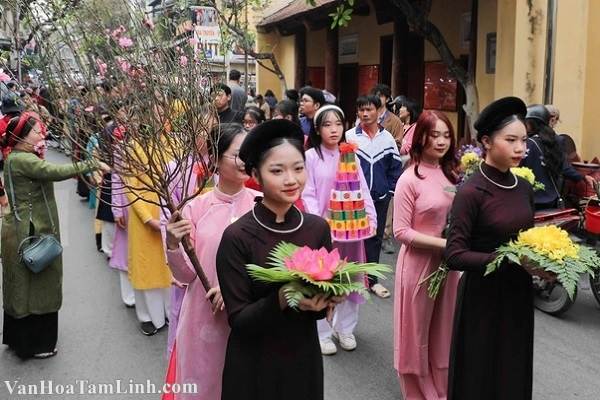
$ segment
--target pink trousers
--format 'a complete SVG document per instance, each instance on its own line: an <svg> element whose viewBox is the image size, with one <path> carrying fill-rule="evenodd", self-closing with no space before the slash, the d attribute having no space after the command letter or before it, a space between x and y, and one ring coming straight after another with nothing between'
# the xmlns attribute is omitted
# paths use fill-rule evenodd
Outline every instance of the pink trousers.
<svg viewBox="0 0 600 400"><path fill-rule="evenodd" d="M443 369L435 368L430 365L430 374L424 376L420 376L413 374L399 374L401 390L404 400L447 400L448 374L448 369L444 368Z"/></svg>

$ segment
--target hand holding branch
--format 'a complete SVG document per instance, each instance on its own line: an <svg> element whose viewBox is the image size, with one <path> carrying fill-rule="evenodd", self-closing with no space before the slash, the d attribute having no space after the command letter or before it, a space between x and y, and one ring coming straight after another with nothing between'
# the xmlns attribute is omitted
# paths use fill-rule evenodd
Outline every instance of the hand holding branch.
<svg viewBox="0 0 600 400"><path fill-rule="evenodd" d="M218 311L223 311L225 307L224 303L219 286L217 286L212 288L207 292L205 296L206 300L211 302L211 307L214 316Z"/></svg>
<svg viewBox="0 0 600 400"><path fill-rule="evenodd" d="M178 248L182 240L185 236L190 234L192 230L192 225L189 220L181 219L179 211L176 211L171 217L166 227L166 238L167 248L170 250L174 250Z"/></svg>

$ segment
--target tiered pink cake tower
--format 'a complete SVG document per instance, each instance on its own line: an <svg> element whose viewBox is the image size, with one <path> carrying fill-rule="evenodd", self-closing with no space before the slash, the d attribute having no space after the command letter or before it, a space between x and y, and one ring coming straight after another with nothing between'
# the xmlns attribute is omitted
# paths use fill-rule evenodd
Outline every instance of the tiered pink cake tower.
<svg viewBox="0 0 600 400"><path fill-rule="evenodd" d="M340 158L336 175L336 181L334 187L331 192L329 208L330 215L329 222L334 240L339 241L355 241L365 239L371 236L370 226L366 214L364 201L360 185L359 173L355 151L355 146L348 143L342 143L340 146Z"/></svg>

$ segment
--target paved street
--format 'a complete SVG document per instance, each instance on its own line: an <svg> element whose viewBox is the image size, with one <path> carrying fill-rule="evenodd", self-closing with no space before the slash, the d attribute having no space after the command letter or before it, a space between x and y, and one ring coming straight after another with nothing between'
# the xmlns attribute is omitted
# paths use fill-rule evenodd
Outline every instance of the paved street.
<svg viewBox="0 0 600 400"><path fill-rule="evenodd" d="M76 196L74 179L55 185L64 250L64 303L60 312L58 356L47 360L21 361L4 347L0 347L0 400L24 399L33 397L9 395L5 382L17 380L26 384L34 384L43 379L62 384L74 384L76 379L100 383L122 379L126 384L131 379L136 382L144 382L148 379L158 385L163 382L165 363L166 330L148 339L139 332L134 310L125 308L119 300L117 275L107 267L105 257L96 251L93 232L92 211ZM536 313L536 324L534 398L541 400L597 400L600 396L600 310L589 291L582 290L573 308L560 319ZM392 365L393 353L392 311L393 300L374 300L362 308L361 319L357 332L358 349L351 353L341 353L325 359L326 400L354 399L383 400L400 399L400 392ZM149 399L157 397L148 395L84 396L72 396L34 397L38 399L52 398L103 399ZM66 162L63 156L51 153L48 158L53 161ZM383 260L395 265L396 254ZM393 288L393 277L387 283L388 288Z"/></svg>

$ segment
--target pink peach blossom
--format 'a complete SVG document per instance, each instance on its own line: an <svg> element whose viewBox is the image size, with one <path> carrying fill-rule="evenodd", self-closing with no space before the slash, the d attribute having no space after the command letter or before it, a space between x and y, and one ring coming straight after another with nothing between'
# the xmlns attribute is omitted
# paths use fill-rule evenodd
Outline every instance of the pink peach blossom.
<svg viewBox="0 0 600 400"><path fill-rule="evenodd" d="M105 63L101 60L97 59L99 60L96 60L96 63L100 77L104 78L108 68L106 63Z"/></svg>
<svg viewBox="0 0 600 400"><path fill-rule="evenodd" d="M118 58L117 61L121 70L126 73L128 73L131 69L131 64L125 60L121 58Z"/></svg>
<svg viewBox="0 0 600 400"><path fill-rule="evenodd" d="M183 55L181 56L180 57L180 65L182 66L186 66L188 62L188 60L187 56Z"/></svg>
<svg viewBox="0 0 600 400"><path fill-rule="evenodd" d="M153 30L155 27L154 23L152 19L148 17L147 17L143 19L143 24L151 30Z"/></svg>
<svg viewBox="0 0 600 400"><path fill-rule="evenodd" d="M326 281L332 279L339 267L341 259L337 248L330 252L323 248L315 250L305 246L295 251L292 255L283 261L288 269L304 273L312 279L316 281Z"/></svg>
<svg viewBox="0 0 600 400"><path fill-rule="evenodd" d="M123 48L128 48L132 46L133 46L133 42L130 38L126 37L120 37L118 41L119 46Z"/></svg>
<svg viewBox="0 0 600 400"><path fill-rule="evenodd" d="M112 31L111 36L115 39L121 36L126 30L124 26L122 25Z"/></svg>

